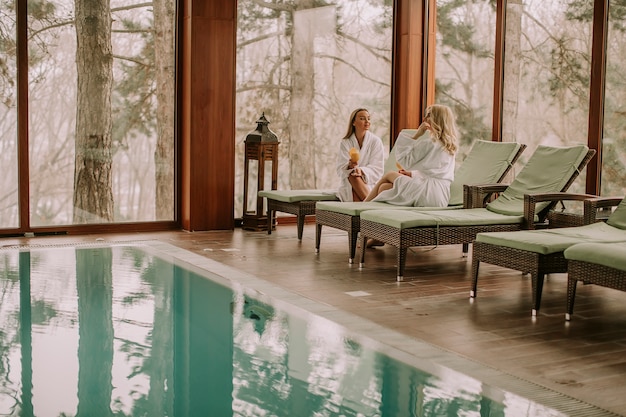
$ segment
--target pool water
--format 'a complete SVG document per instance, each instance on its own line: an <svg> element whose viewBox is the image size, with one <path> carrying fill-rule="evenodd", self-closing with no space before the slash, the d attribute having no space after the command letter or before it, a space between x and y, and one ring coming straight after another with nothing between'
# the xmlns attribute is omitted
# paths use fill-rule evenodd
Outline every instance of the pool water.
<svg viewBox="0 0 626 417"><path fill-rule="evenodd" d="M414 359L370 337L349 331L345 327L293 303L305 305L312 302L285 293L292 303L269 296L272 287L247 288L231 276L236 273L209 262L214 272L176 257L160 246L119 244L110 246L84 245L61 247L8 248L0 251L0 415L43 416L170 416L187 417L266 416L289 417L326 416L556 416L565 414L514 394L487 385L444 366L426 360L422 367L415 366Z"/></svg>

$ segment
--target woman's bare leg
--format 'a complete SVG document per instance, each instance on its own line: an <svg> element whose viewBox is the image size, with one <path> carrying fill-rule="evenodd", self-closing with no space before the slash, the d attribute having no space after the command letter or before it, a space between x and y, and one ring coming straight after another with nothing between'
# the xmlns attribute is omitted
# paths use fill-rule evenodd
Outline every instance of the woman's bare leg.
<svg viewBox="0 0 626 417"><path fill-rule="evenodd" d="M353 176L348 177L350 183L352 187L353 201L363 201L368 195L369 191L367 186L361 177Z"/></svg>
<svg viewBox="0 0 626 417"><path fill-rule="evenodd" d="M372 189L369 194L363 201L370 201L383 191L391 189L396 178L402 175L395 171L390 171L384 175Z"/></svg>

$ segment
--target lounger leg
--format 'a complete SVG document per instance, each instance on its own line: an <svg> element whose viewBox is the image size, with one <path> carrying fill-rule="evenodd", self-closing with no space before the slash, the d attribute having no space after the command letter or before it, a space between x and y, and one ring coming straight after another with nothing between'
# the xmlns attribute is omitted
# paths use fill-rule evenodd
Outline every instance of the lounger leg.
<svg viewBox="0 0 626 417"><path fill-rule="evenodd" d="M360 259L359 268L362 268L364 265L364 260L365 256L366 246L367 237L362 233L360 233L359 236L360 255Z"/></svg>
<svg viewBox="0 0 626 417"><path fill-rule="evenodd" d="M269 202L268 201L267 216L267 229L268 235L271 234L272 230L273 223L272 214L274 213L270 206Z"/></svg>
<svg viewBox="0 0 626 417"><path fill-rule="evenodd" d="M318 223L316 223L316 237L315 252L318 253L319 253L320 249L321 235L322 231L322 225Z"/></svg>
<svg viewBox="0 0 626 417"><path fill-rule="evenodd" d="M356 255L356 249L358 236L358 232L356 232L352 231L351 233L350 231L349 242L349 249L350 253L349 264L353 264L354 259Z"/></svg>
<svg viewBox="0 0 626 417"><path fill-rule="evenodd" d="M464 258L468 256L469 249L469 245L468 243L464 243L463 245L462 243L462 255Z"/></svg>
<svg viewBox="0 0 626 417"><path fill-rule="evenodd" d="M398 248L397 251L397 280L398 282L403 281L403 273L405 268L407 251L408 248L404 247L402 248Z"/></svg>
<svg viewBox="0 0 626 417"><path fill-rule="evenodd" d="M531 273L532 286L533 308L531 313L533 317L536 316L541 304L542 288L543 288L544 278L545 274L541 273Z"/></svg>
<svg viewBox="0 0 626 417"><path fill-rule="evenodd" d="M470 296L471 298L475 298L477 294L477 287L479 268L480 261L474 256L472 260L472 287L470 291Z"/></svg>
<svg viewBox="0 0 626 417"><path fill-rule="evenodd" d="M298 240L302 241L304 222L305 224L305 215L303 214L299 214L297 217L297 228Z"/></svg>
<svg viewBox="0 0 626 417"><path fill-rule="evenodd" d="M576 292L577 283L578 281L572 277L568 277L567 303L566 308L567 308L565 317L566 321L570 321L573 314L574 305Z"/></svg>

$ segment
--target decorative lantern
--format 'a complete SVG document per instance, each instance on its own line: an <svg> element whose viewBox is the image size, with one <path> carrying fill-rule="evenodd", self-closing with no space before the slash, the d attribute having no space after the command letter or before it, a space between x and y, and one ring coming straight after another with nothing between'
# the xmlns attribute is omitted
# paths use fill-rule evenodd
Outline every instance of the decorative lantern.
<svg viewBox="0 0 626 417"><path fill-rule="evenodd" d="M277 190L278 162L278 148L279 142L276 134L270 130L268 126L269 122L263 113L257 122L257 128L246 136L245 143L244 185L242 229L259 231L262 230L267 230L267 216L263 209L263 198L258 196L258 192L264 189L265 177L265 161L272 161L271 190ZM250 162L255 160L258 161L257 182L257 191L255 211L248 210L248 189L250 166Z"/></svg>

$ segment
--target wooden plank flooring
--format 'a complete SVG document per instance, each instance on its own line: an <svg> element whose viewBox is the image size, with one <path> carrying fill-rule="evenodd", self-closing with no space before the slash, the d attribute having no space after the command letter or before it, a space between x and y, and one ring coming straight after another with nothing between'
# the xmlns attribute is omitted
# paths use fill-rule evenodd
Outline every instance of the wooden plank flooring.
<svg viewBox="0 0 626 417"><path fill-rule="evenodd" d="M530 279L519 272L484 264L481 268L477 298L470 301L471 259L461 257L461 245L409 250L404 282L395 282L395 249L390 247L368 249L364 268L348 264L348 245L346 232L324 227L320 254L315 253L315 225L306 224L302 242L297 241L296 225L281 225L271 234L240 230L217 232L159 232L142 234L77 236L0 239L2 245L93 241L97 238L107 241L160 240L210 258L276 284L302 296L337 307L368 320L526 380L626 417L626 293L589 285L579 285L573 320L565 323L566 274L556 274L548 277L544 286L542 307L536 320L531 318Z"/></svg>

